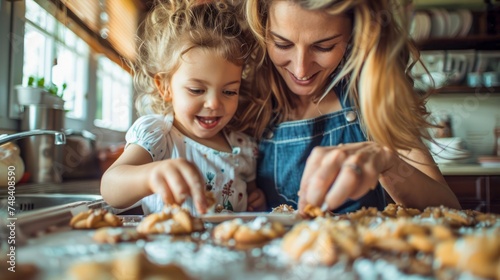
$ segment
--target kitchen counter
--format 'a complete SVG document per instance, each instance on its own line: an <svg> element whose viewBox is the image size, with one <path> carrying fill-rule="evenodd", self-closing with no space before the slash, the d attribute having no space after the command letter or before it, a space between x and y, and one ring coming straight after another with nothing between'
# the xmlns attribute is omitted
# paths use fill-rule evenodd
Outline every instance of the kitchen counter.
<svg viewBox="0 0 500 280"><path fill-rule="evenodd" d="M67 272L73 263L92 260L102 261L114 258L122 258L135 251L144 251L150 259L158 263L175 263L179 265L194 279L218 280L223 279L261 279L266 277L270 279L283 279L284 275L289 274L293 275L292 269L283 261L278 262L276 255L269 251L279 252L279 243L247 252L228 249L200 240L207 239L208 234L174 239L166 235L151 236L149 242L123 243L114 245L97 243L91 238L96 230L64 230L30 240L27 245L18 249L18 256L20 264L31 263L42 269L38 274L38 279L69 279ZM347 276L346 279L355 279L355 274L351 272L344 272L341 264L328 269L339 275ZM303 267L311 276L320 274L312 267Z"/></svg>
<svg viewBox="0 0 500 280"><path fill-rule="evenodd" d="M94 179L92 180L76 180L68 181L60 183L36 183L20 184L16 184L15 193L18 194L50 194L54 193L71 194L100 194L100 179ZM8 188L0 188L0 196L5 196L8 192Z"/></svg>
<svg viewBox="0 0 500 280"><path fill-rule="evenodd" d="M231 247L219 244L212 238L215 224L205 223L206 231L180 236L171 236L164 234L149 235L147 240L110 244L97 243L93 238L96 230L77 230L69 228L68 223L72 215L68 212L63 223L58 226L53 226L53 220L45 219L49 223L40 227L40 232L33 235L22 245L17 243L21 235L15 235L16 243L15 252L18 270L21 266L32 264L39 269L36 279L70 279L68 271L80 271L73 266L83 262L93 261L92 268L98 273L99 263L112 260L120 260L135 269L141 265L133 260L131 252L144 252L150 261L159 264L175 264L182 268L192 279L217 280L243 279L247 280L312 279L410 279L419 280L442 279L431 275L421 275L418 268L427 267L432 268L432 256L421 256L417 266L415 260L407 252L395 254L389 252L383 253L377 250L372 251L368 250L351 262L342 250L333 243L320 243L324 240L317 240L308 255L303 255L303 261L295 262L283 248L283 238L277 238L267 244L239 250ZM323 254L322 247L334 245L339 256L331 266L317 265L317 258ZM142 217L123 216L124 221L130 218L132 222L124 223L124 227L135 228ZM440 268L441 273L451 279L465 278L458 276L457 272L443 270ZM465 279L478 280L482 278L467 274ZM337 229L345 228L345 220L337 220L341 224ZM335 236L346 238L347 231ZM19 222L27 220L19 218ZM388 225L392 223L387 219ZM380 222L380 217L376 219Z"/></svg>
<svg viewBox="0 0 500 280"><path fill-rule="evenodd" d="M442 163L439 167L441 171L444 176L473 176L477 175L484 176L491 176L500 175L500 167L485 167L478 164L451 164L447 165Z"/></svg>

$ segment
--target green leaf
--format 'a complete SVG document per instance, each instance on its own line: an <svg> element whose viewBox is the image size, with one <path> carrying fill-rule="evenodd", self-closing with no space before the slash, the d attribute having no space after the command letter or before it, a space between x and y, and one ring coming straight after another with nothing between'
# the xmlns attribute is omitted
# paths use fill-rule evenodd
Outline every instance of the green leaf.
<svg viewBox="0 0 500 280"><path fill-rule="evenodd" d="M43 78L41 78L37 80L37 86L43 88L45 85L45 79Z"/></svg>
<svg viewBox="0 0 500 280"><path fill-rule="evenodd" d="M59 92L59 87L53 83L51 81L50 85L45 85L45 78L43 77L29 76L28 79L28 86L35 87L43 88L52 95L56 96L60 98L63 98L64 92L65 91L67 87L67 83L63 83L61 86L61 92Z"/></svg>
<svg viewBox="0 0 500 280"><path fill-rule="evenodd" d="M30 87L33 87L35 84L35 77L33 76L29 76L28 80L28 84L26 84Z"/></svg>
<svg viewBox="0 0 500 280"><path fill-rule="evenodd" d="M67 87L67 83L63 83L62 86L61 93L60 91L59 97L62 98L63 98L64 94L65 91Z"/></svg>

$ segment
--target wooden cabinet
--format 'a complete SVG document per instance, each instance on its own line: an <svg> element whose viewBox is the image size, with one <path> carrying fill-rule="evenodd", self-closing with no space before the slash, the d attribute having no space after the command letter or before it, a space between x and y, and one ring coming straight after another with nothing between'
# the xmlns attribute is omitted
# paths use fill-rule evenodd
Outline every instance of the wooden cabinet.
<svg viewBox="0 0 500 280"><path fill-rule="evenodd" d="M442 69L429 68L429 72L441 72L454 77L443 85L437 85L435 93L463 93L467 94L486 93L498 94L500 90L499 85L484 83L487 87L482 86L483 82L482 76L484 72L496 72L500 71L496 65L500 59L500 52L493 60L480 58L483 55L500 50L500 2L492 0L413 0L415 14L412 20L419 24L414 26L420 26L414 36L418 49L422 51L422 55L425 56L424 52L430 52L429 56L440 56L434 52L443 52L445 56ZM463 26L471 27L463 31L467 33L441 32L432 32L432 30L450 30L450 26ZM421 34L426 34L421 26L425 22L421 17L429 17L431 21L431 33L427 36ZM480 81L467 83L467 75L472 72L480 76ZM467 56L472 50L475 54L466 61L457 58L457 56ZM416 72L414 78L419 78L422 73ZM451 21L452 13L455 19L455 25ZM466 9L469 17L462 15ZM456 68L459 64L468 66ZM457 22L457 14L461 20ZM435 61L441 61L437 57Z"/></svg>
<svg viewBox="0 0 500 280"><path fill-rule="evenodd" d="M459 200L463 209L471 209L483 212L500 213L500 176L484 175L486 176L445 176L446 181Z"/></svg>

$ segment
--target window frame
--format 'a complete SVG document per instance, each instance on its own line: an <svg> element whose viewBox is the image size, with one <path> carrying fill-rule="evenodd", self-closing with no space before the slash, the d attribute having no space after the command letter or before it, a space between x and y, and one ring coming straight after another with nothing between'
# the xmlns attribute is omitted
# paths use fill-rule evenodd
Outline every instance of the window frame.
<svg viewBox="0 0 500 280"><path fill-rule="evenodd" d="M39 34L44 37L44 58L39 69L32 73L24 73L26 69L23 69L23 83L25 83L28 75L44 76L47 82L56 80L54 76L56 69L54 63L57 59L59 66L63 63L62 54L68 53L71 59L75 59L74 64L76 65L73 72L73 76L55 83L59 87L64 83L69 84L65 94L72 93L73 97L71 101L66 99L65 109L69 110L66 114L66 118L78 119L82 120L88 117L87 112L88 105L86 97L88 93L88 82L89 62L91 49L89 45L75 33L70 29L65 26L55 17L47 11L43 11L42 17L49 16L45 20L45 26L40 25L38 19L26 18L24 24L24 31L29 30L34 33ZM29 0L42 9L45 9L34 0ZM67 43L69 38L74 38L74 44ZM24 60L26 53L24 48L23 53L23 67L26 63ZM71 102L76 102L69 109L67 105ZM22 37L25 38L26 34Z"/></svg>
<svg viewBox="0 0 500 280"><path fill-rule="evenodd" d="M25 1L10 1L0 0L1 25L0 30L0 34L11 39L0 42L0 46L4 47L9 51L0 53L10 62L0 66L0 73L5 72L5 75L1 75L0 82L5 80L5 83L0 83L0 91L5 93L0 95L0 130L15 131L19 130L19 121L21 118L21 113L15 93L15 85L22 84L23 80L24 36L25 21L24 17L26 9L25 5ZM86 97L87 101L86 118L81 120L65 117L65 127L70 127L76 130L82 130L87 129L97 134L105 143L110 142L122 142L124 138L124 132L111 130L104 128L94 126L94 118L96 110L97 70L97 60L100 55L105 55L118 65L129 71L116 51L112 49L110 44L98 39L87 33L84 26L79 26L79 21L72 18L67 18L67 24L80 30L76 34L87 42L90 46L90 53L88 63L88 87ZM46 5L54 5L53 0L34 0L38 3L42 2ZM131 124L136 117L135 110L132 105ZM134 92L132 87L132 95L131 105L133 101Z"/></svg>
<svg viewBox="0 0 500 280"><path fill-rule="evenodd" d="M100 119L97 118L97 111L94 118L94 126L112 130L113 130L125 133L132 123L133 119L133 99L134 97L132 75L129 81L124 81L126 74L130 74L105 56L99 56L97 59L97 67L96 71L97 75L96 86L96 111L100 105L101 106L102 114ZM121 111L127 111L128 124L121 126L116 125L115 119L122 117ZM127 101L120 97L119 94L124 92L122 84L128 82L129 91L128 92L130 99ZM120 103L125 103L127 109L129 110L114 110L120 107ZM97 103L100 94L102 97L101 104L97 104ZM113 77L113 79L108 80L102 78L105 77ZM109 91L109 93L104 96L104 91ZM108 111L104 112L105 107L108 107ZM108 83L111 80L111 84Z"/></svg>

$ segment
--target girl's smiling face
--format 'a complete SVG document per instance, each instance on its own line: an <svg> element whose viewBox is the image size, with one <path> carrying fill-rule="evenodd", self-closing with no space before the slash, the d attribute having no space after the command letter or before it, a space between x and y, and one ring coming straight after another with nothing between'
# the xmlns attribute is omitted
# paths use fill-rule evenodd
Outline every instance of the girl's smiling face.
<svg viewBox="0 0 500 280"><path fill-rule="evenodd" d="M167 101L171 101L174 113L174 126L187 136L196 141L200 139L209 139L215 136L227 125L234 115L238 107L239 91L241 81L242 67L234 64L216 55L213 51L196 48L192 48L180 58L180 65L171 78L165 97Z"/></svg>
<svg viewBox="0 0 500 280"><path fill-rule="evenodd" d="M288 1L275 1L270 5L266 43L268 53L271 60L291 91L299 96L318 96L324 88L330 74L336 69L343 57L352 31L351 20L346 16L334 16L321 11L312 11L301 8L299 4Z"/></svg>

